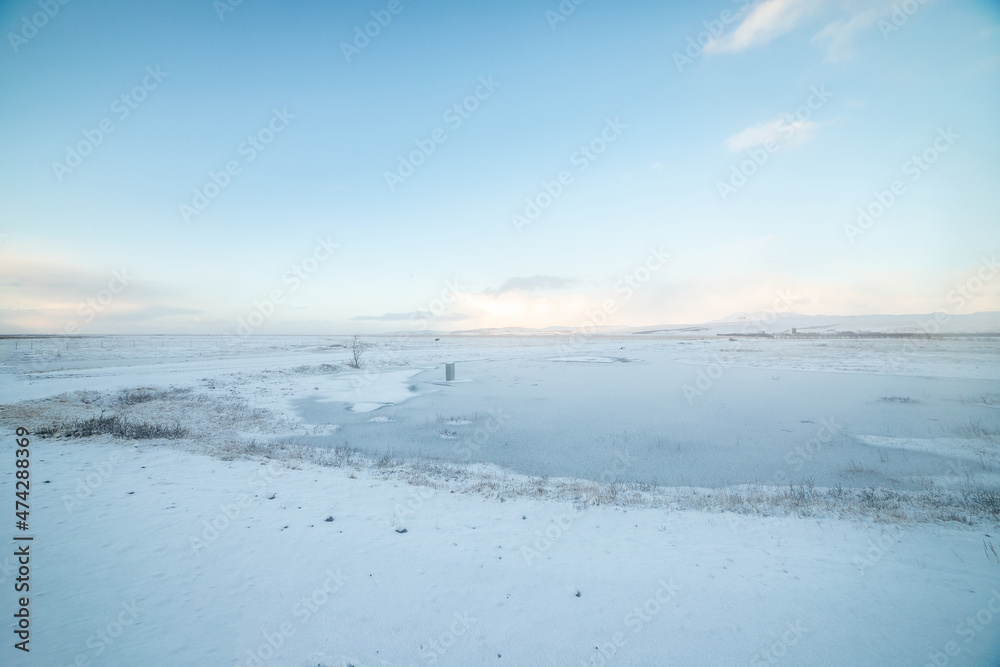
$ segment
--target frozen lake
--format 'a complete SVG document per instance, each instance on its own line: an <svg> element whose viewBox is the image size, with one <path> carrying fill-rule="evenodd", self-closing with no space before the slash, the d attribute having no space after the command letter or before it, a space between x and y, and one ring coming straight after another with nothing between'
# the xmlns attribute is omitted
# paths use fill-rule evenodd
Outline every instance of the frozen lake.
<svg viewBox="0 0 1000 667"><path fill-rule="evenodd" d="M457 349L458 382L446 383L440 365L398 380L406 399L371 410L372 403L352 411L353 403L312 396L295 401L306 422L340 425L336 435L309 439L317 443L350 444L372 454L435 458L455 462L488 462L530 475L579 477L602 481L640 481L663 485L716 486L754 482L784 484L810 478L818 485L919 487L921 479L943 475L952 461L980 467L961 442L971 423L998 425L998 408L976 402L976 397L1000 393L998 380L858 372L851 373L728 367L705 390L695 394L700 366L685 363L686 348L670 341L633 348L625 341L604 341L587 346L592 355L557 361L556 348L532 346L490 358L462 360ZM898 447L873 446L870 436L889 439ZM905 446L907 441L927 444L935 453ZM797 345L793 342L767 341L772 346ZM361 401L367 386L355 391Z"/></svg>
<svg viewBox="0 0 1000 667"><path fill-rule="evenodd" d="M527 475L644 482L670 486L715 487L746 483L785 484L810 480L820 486L882 486L907 490L967 480L967 473L992 478L1000 449L1000 352L996 341L792 340L734 340L723 337L647 336L590 337L574 342L564 337L386 337L370 337L363 370L349 369L345 337L255 337L238 342L214 337L106 337L0 342L4 373L0 374L0 390L8 403L82 390L112 391L131 387L175 387L233 397L282 414L304 428L277 430L269 437L328 447L346 443L370 455L490 463ZM457 380L444 382L444 363L457 362Z"/></svg>

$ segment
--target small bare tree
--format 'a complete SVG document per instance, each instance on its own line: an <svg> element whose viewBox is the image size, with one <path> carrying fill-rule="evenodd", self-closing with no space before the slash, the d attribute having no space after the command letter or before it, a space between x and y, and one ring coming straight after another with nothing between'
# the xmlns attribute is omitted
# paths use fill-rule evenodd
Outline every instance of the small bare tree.
<svg viewBox="0 0 1000 667"><path fill-rule="evenodd" d="M348 366L359 370L362 366L362 358L367 346L361 339L360 334L354 334L351 339L351 358L348 362Z"/></svg>

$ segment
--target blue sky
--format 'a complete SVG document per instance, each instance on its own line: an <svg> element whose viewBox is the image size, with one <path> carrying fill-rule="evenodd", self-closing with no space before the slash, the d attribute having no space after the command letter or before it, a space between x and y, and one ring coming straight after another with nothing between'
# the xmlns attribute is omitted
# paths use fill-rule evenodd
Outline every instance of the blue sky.
<svg viewBox="0 0 1000 667"><path fill-rule="evenodd" d="M946 297L1000 250L998 164L1000 145L1000 10L997 3L792 0L703 3L528 1L473 3L412 0L361 2L68 2L0 4L0 148L0 332L63 332L306 333L551 325L688 323L770 308L779 294L792 295L792 310L816 315L1000 310L1000 281L983 283L961 307ZM880 214L858 227L859 208Z"/></svg>

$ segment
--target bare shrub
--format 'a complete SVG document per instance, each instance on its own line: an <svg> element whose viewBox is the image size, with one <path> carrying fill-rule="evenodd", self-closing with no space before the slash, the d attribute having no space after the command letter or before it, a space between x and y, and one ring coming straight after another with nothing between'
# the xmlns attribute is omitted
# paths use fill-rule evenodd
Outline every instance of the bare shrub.
<svg viewBox="0 0 1000 667"><path fill-rule="evenodd" d="M126 439L176 439L185 437L189 431L185 428L181 427L179 423L168 425L133 420L115 415L104 416L103 412L100 416L79 420L62 426L54 431L59 433L66 437L91 437L97 435L106 435Z"/></svg>
<svg viewBox="0 0 1000 667"><path fill-rule="evenodd" d="M390 453L386 453L375 461L376 467L382 469L399 467L403 464L403 460L393 457Z"/></svg>
<svg viewBox="0 0 1000 667"><path fill-rule="evenodd" d="M351 357L347 363L349 367L356 369L362 368L363 360L363 356L368 345L361 340L360 334L354 334L351 339L350 346Z"/></svg>
<svg viewBox="0 0 1000 667"><path fill-rule="evenodd" d="M336 446L333 451L333 459L331 462L334 467L354 466L361 457L361 454L359 450L351 447L345 442L345 444Z"/></svg>

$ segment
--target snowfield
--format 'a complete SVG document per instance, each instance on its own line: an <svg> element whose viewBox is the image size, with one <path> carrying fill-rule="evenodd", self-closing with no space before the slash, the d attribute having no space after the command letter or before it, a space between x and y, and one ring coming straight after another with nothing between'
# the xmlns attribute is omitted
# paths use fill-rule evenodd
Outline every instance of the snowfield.
<svg viewBox="0 0 1000 667"><path fill-rule="evenodd" d="M345 337L116 337L0 339L0 418L7 441L7 464L0 468L0 497L14 506L14 429L31 430L31 652L5 649L5 665L543 665L997 665L1000 658L1000 356L996 340L738 340L689 334L591 337L578 343L559 336L370 337L362 369L351 369ZM16 610L14 547L0 558L5 615ZM457 362L457 381L444 382L444 362ZM7 615L7 638L12 646L17 619Z"/></svg>

